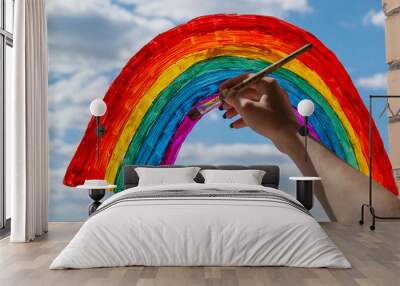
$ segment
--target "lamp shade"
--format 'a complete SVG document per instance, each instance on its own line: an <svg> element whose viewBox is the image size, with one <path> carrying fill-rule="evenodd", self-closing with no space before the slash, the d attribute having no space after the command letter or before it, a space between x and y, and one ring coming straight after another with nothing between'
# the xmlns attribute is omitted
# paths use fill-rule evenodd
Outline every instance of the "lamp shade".
<svg viewBox="0 0 400 286"><path fill-rule="evenodd" d="M105 113L107 109L107 107L105 103L102 99L94 99L90 104L90 113L94 116L103 116Z"/></svg>
<svg viewBox="0 0 400 286"><path fill-rule="evenodd" d="M307 117L312 115L314 111L314 104L311 100L307 99L302 99L298 104L297 109L300 115L304 116L302 117Z"/></svg>

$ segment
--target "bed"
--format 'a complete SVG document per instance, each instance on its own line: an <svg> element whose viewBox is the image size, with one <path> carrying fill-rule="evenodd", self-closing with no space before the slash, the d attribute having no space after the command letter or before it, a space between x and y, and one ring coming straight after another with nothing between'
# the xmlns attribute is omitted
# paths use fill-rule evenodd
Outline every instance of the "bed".
<svg viewBox="0 0 400 286"><path fill-rule="evenodd" d="M136 265L153 266L276 266L350 268L350 264L341 252L305 208L291 196L279 190L279 167L271 165L253 166L207 166L201 165L200 169L239 170L265 170L261 185L204 183L204 179L200 173L195 177L195 183L142 186L138 186L139 178L135 170L137 166L124 166L124 182L125 190L108 198L94 214L90 216L72 240L50 265L50 269L112 267Z"/></svg>

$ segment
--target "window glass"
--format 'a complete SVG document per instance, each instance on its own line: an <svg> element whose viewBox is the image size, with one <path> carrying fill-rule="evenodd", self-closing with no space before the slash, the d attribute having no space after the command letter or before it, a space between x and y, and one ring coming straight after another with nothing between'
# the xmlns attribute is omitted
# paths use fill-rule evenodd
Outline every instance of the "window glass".
<svg viewBox="0 0 400 286"><path fill-rule="evenodd" d="M5 61L4 62L3 54L4 36L0 34L0 64L1 62L0 69L0 164L2 164L3 162L3 158L1 150L3 147L1 143L2 143L3 133L3 119L2 114L4 110L3 104L2 104L4 96L3 91L3 86L4 82L3 80L4 76L3 71L3 65ZM3 170L0 165L0 227L2 228L4 227L5 217L5 205L6 207L5 199L5 195L3 185Z"/></svg>
<svg viewBox="0 0 400 286"><path fill-rule="evenodd" d="M5 0L5 28L8 32L13 33L13 24L14 6L14 1L12 0Z"/></svg>
<svg viewBox="0 0 400 286"><path fill-rule="evenodd" d="M6 57L5 62L6 66L5 69L5 99L9 98L11 91L11 79L13 64L12 49L10 46L6 45ZM10 188L5 188L5 199L6 205L5 203L6 215L6 219L10 218L11 216L11 199ZM8 104L7 100L5 104L6 109L7 111L7 102Z"/></svg>
<svg viewBox="0 0 400 286"><path fill-rule="evenodd" d="M12 58L12 39L5 38L4 35L0 35L0 108L0 151L1 151L3 147L1 143L8 139L4 137L3 128L4 124L3 119L4 112L7 111L7 106L9 102L8 98L11 92L11 78L13 65ZM0 29L9 33L13 34L13 28L14 0L0 0ZM4 174L1 174L0 179L0 227L2 227L6 218L10 218L11 214L10 209L11 211L10 199L11 197L9 192L10 188L3 188L3 184L2 179ZM2 165L4 158L2 156L2 152L0 152L0 163ZM0 172L7 171L0 168Z"/></svg>
<svg viewBox="0 0 400 286"><path fill-rule="evenodd" d="M2 11L3 13L2 8L2 1L4 0L0 0L0 29L3 28L2 25L2 16L3 14Z"/></svg>

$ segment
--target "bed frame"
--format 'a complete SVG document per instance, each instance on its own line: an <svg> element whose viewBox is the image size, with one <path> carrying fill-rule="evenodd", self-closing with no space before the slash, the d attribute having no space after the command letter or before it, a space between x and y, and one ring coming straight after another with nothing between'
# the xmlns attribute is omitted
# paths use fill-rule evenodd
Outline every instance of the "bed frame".
<svg viewBox="0 0 400 286"><path fill-rule="evenodd" d="M180 165L156 166L142 165L126 165L124 168L124 189L135 187L138 185L139 179L138 175L135 170L136 167L141 167L174 168L195 166L204 169L232 170L244 170L251 169L262 170L267 171L263 178L262 183L263 186L279 189L280 172L280 168L276 165L252 165L248 166L240 165L190 165L186 166ZM204 179L200 173L194 178L197 183L204 183Z"/></svg>

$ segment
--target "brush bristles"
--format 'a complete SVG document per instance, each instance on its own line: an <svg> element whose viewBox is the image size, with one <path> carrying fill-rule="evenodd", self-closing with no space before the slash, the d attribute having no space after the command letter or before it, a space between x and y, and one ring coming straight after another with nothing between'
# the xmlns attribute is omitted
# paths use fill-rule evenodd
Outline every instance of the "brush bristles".
<svg viewBox="0 0 400 286"><path fill-rule="evenodd" d="M197 108L192 110L188 113L188 115L191 120L195 120L199 119L202 115L200 111Z"/></svg>

